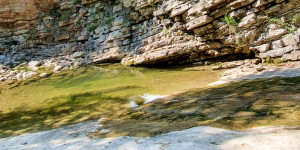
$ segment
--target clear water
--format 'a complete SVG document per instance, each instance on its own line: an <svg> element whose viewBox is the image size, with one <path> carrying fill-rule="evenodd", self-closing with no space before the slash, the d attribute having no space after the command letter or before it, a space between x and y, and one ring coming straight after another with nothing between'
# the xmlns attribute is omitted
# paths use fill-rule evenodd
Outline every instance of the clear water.
<svg viewBox="0 0 300 150"><path fill-rule="evenodd" d="M109 65L105 66L93 66L88 68L70 71L64 71L58 74L23 85L8 89L2 89L0 95L0 134L2 137L55 128L65 125L102 117L108 117L113 114L119 113L126 108L130 107L130 99L146 94L161 95L169 95L195 88L205 87L210 83L215 81L220 77L220 72L210 71L204 68L194 67L152 68L131 68L118 65Z"/></svg>

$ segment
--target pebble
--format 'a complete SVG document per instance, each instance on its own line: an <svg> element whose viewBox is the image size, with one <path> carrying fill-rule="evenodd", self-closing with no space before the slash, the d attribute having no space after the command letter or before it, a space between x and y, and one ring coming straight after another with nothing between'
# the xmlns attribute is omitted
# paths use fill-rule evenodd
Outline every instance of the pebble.
<svg viewBox="0 0 300 150"><path fill-rule="evenodd" d="M266 68L262 66L258 66L260 67L256 67L256 70L260 72L261 71L265 70Z"/></svg>

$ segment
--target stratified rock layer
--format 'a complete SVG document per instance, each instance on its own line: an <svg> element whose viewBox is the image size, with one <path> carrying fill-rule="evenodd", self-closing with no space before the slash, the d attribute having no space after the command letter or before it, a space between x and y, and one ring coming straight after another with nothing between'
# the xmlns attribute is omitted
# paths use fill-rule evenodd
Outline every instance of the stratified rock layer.
<svg viewBox="0 0 300 150"><path fill-rule="evenodd" d="M15 33L15 35L24 34L28 29L28 31L34 27L36 22L36 19L42 11L46 11L52 9L54 4L53 0L0 0L0 33L5 35L1 35L3 36L13 36L13 34L5 34L10 31ZM23 32L19 30L24 30Z"/></svg>
<svg viewBox="0 0 300 150"><path fill-rule="evenodd" d="M222 59L229 60L250 57L257 57L262 59L279 58L285 61L300 59L299 41L300 3L296 0L267 0L192 0L188 1L176 0L156 0L152 1L136 0L109 1L85 0L81 1L61 0L27 0L23 1L17 0L0 0L0 42L0 56L5 50L7 58L2 62L7 63L16 62L20 63L28 60L35 59L39 60L51 57L55 58L65 55L71 55L76 52L86 52L88 57L95 63L114 62L121 62L126 65L180 64L215 59Z"/></svg>

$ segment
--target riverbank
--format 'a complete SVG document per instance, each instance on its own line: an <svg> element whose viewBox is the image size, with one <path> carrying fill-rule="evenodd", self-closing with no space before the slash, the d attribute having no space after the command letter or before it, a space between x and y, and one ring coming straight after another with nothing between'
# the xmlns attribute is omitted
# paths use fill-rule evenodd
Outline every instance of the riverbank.
<svg viewBox="0 0 300 150"><path fill-rule="evenodd" d="M119 96L127 90L136 93L136 87L132 91L124 84L122 89L117 88L109 89L100 92L84 92L80 85L89 85L89 91L92 83L99 90L96 85L103 85L107 82L111 84L116 82L108 81L98 83L100 78L106 79L106 77L113 79L126 72L130 72L129 76L135 76L139 79L149 81L155 85L176 80L181 82L177 84L168 84L168 86L180 87L186 85L178 76L178 71L187 71L182 73L183 78L194 84L203 86L203 81L196 77L200 74L206 76L194 67L182 69L176 69L171 72L163 69L148 71L141 68L133 70L129 68L118 70L116 65L110 69L88 73L82 70L82 74L59 74L25 85L12 89L17 90L23 86L44 85L48 82L57 90L63 92L62 89L74 87L68 90L72 95L64 97L60 96L54 97L54 101L61 100L58 105L52 104L49 109L39 108L36 112L21 110L21 114L27 112L25 116L21 115L20 122L15 122L16 128L4 133L17 136L0 139L0 148L5 149L111 149L142 149L146 148L153 149L267 149L299 149L299 129L300 121L299 86L300 81L299 77L287 78L274 77L269 79L261 79L241 81L209 88L192 89L142 105L140 107L130 108L130 100ZM69 126L71 124L102 117L105 112L109 112L106 119L81 123ZM108 99L109 105L100 101L95 101L95 98ZM44 126L35 126L44 124L51 126L48 131L42 131ZM4 118L6 121L2 122L6 128L12 124ZM26 121L30 122L24 131L20 124L25 125ZM89 113L86 108L92 109L95 105L94 113ZM297 69L289 68L291 72L297 73ZM110 113L112 106L117 113ZM74 88L82 92L74 94ZM133 83L130 78L126 78L128 83ZM121 105L124 109L116 111ZM31 119L40 119L36 123ZM282 77L284 73L275 74ZM156 89L161 92L164 87ZM293 73L288 73L288 75L296 75ZM37 87L35 89L48 89ZM113 96L117 92L118 97ZM61 101L65 99L73 101ZM122 105L118 101L122 99ZM46 93L42 92L44 98ZM124 77L120 76L123 82ZM82 80L88 77L89 80ZM266 68L265 73L269 73ZM151 76L151 80L146 79ZM150 89L145 89L142 93ZM27 94L23 90L22 94ZM11 114L15 118L16 114ZM171 73L172 76L166 75ZM30 128L34 130L34 134Z"/></svg>
<svg viewBox="0 0 300 150"><path fill-rule="evenodd" d="M123 150L127 149L134 150L155 150L159 149L168 150L200 150L213 149L224 150L241 149L254 150L277 149L300 149L300 129L282 126L272 127L264 127L252 129L245 131L235 131L203 126L196 127L180 131L176 131L153 137L130 137L126 136L114 138L93 138L87 135L88 133L96 130L100 127L99 120L96 121L91 121L52 130L30 134L9 138L0 139L0 149L8 150L12 149L16 150L31 149L41 150L45 149L62 150L60 149L71 150L83 150L87 149L112 150Z"/></svg>
<svg viewBox="0 0 300 150"><path fill-rule="evenodd" d="M236 66L237 67L227 69L222 75L222 76L218 81L208 84L212 86L217 85L246 80L256 79L263 78L284 77L293 77L300 76L300 61L295 61L297 62L289 62L277 64L273 64L265 63L266 64L260 63L258 64L244 63L244 65ZM228 63L225 65L229 66L233 63Z"/></svg>

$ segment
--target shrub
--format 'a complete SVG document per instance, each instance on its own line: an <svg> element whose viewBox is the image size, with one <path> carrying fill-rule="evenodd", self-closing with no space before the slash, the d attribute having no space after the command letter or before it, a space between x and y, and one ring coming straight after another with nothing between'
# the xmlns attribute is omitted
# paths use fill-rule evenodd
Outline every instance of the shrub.
<svg viewBox="0 0 300 150"><path fill-rule="evenodd" d="M61 21L65 21L69 19L70 19L70 18L72 15L72 9L68 9L70 10L60 11L61 13L60 19Z"/></svg>
<svg viewBox="0 0 300 150"><path fill-rule="evenodd" d="M274 23L279 25L286 29L287 30L289 34L294 34L296 31L296 29L293 25L293 24L298 22L300 19L300 14L296 14L298 15L294 15L292 19L292 23L291 24L287 23L284 23L280 18L276 17L271 17L269 21L270 23Z"/></svg>
<svg viewBox="0 0 300 150"><path fill-rule="evenodd" d="M296 32L296 28L294 27L287 27L287 31L291 34L294 34Z"/></svg>
<svg viewBox="0 0 300 150"><path fill-rule="evenodd" d="M228 15L230 14L226 14L225 16L225 20L227 24L235 28L236 28L238 24L237 23L235 19L232 17Z"/></svg>
<svg viewBox="0 0 300 150"><path fill-rule="evenodd" d="M287 24L283 22L280 18L276 17L271 17L269 21L271 23L273 23L278 24L282 26L286 26Z"/></svg>

